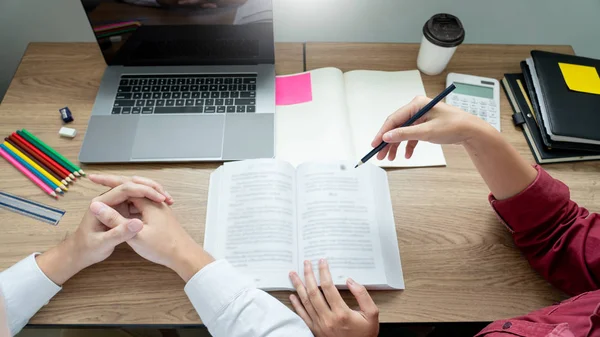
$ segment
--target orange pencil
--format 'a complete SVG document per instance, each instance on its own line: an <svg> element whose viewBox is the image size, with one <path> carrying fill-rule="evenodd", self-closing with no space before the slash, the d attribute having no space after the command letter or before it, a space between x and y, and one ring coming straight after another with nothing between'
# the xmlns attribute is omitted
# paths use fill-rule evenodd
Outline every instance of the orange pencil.
<svg viewBox="0 0 600 337"><path fill-rule="evenodd" d="M18 162L10 155L1 148L0 149L0 155L4 158L18 170L32 181L37 185L44 191L52 197L57 198L57 194L48 186L45 184L37 177Z"/></svg>

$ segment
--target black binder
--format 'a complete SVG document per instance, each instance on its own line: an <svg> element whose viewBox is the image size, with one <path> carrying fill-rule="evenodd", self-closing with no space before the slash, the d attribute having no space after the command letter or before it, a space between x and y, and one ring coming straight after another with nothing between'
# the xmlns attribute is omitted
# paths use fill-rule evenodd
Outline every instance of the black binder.
<svg viewBox="0 0 600 337"><path fill-rule="evenodd" d="M529 96L535 114L538 119L540 132L542 140L546 147L552 149L560 149L580 151L600 152L600 145L580 143L556 141L552 140L549 134L547 134L544 123L548 123L542 116L537 95L534 88L532 76L529 67L524 60L520 64ZM600 104L598 107L598 111L600 114ZM597 132L600 132L599 128ZM561 78L563 82L565 81Z"/></svg>
<svg viewBox="0 0 600 337"><path fill-rule="evenodd" d="M533 50L531 54L535 67L547 115L546 127L550 126L551 134L550 138L555 141L563 141L579 143L586 143L585 140L600 142L600 95L574 91L570 90L565 81L559 65L561 63L590 66L600 70L600 60L576 56ZM575 139L560 139L565 137L573 138Z"/></svg>
<svg viewBox="0 0 600 337"><path fill-rule="evenodd" d="M594 160L600 160L600 152L596 153L587 151L581 151L558 149L549 149L544 143L542 136L543 125L540 125L540 121L536 112L531 109L529 104L534 105L532 101L527 102L528 94L528 87L525 81L523 74L505 74L502 83L505 92L514 112L513 117L513 123L517 126L521 127L524 135L536 161L539 164Z"/></svg>

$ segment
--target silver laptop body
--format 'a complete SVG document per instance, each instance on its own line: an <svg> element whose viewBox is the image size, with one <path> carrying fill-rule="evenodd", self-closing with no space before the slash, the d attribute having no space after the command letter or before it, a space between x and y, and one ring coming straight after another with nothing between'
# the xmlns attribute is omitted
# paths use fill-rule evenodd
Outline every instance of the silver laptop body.
<svg viewBox="0 0 600 337"><path fill-rule="evenodd" d="M158 0L155 6L139 5L139 1L128 2L111 0L94 1L82 0L83 4L108 66L101 81L79 158L84 163L214 161L274 157L275 70L272 20L265 20L265 13L272 13L270 8L261 8L260 22L235 23L239 19L236 15L250 0L223 8L204 8L188 5L164 5L165 0Z"/></svg>

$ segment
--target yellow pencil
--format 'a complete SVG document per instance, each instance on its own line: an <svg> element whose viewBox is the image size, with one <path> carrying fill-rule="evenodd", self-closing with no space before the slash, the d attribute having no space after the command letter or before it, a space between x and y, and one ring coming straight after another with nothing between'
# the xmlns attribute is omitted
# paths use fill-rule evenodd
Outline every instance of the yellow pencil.
<svg viewBox="0 0 600 337"><path fill-rule="evenodd" d="M64 184L63 184L53 176L48 173L47 171L34 162L27 156L17 149L11 144L5 141L3 144L34 168L40 172L40 173L51 181L55 184L61 189L65 191L69 191L68 190Z"/></svg>

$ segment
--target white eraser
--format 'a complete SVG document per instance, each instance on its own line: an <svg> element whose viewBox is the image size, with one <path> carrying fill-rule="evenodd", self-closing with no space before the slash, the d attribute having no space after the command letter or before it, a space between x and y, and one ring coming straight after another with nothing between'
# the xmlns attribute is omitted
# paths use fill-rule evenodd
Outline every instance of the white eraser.
<svg viewBox="0 0 600 337"><path fill-rule="evenodd" d="M77 132L77 130L70 128L65 127L61 127L61 128L59 131L59 135L64 137L73 138L76 136Z"/></svg>

